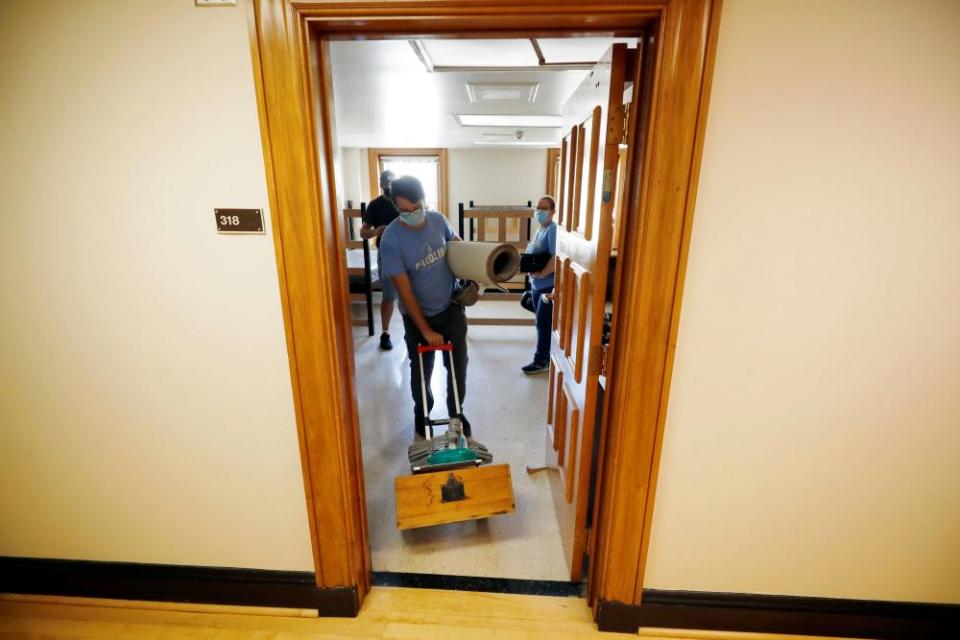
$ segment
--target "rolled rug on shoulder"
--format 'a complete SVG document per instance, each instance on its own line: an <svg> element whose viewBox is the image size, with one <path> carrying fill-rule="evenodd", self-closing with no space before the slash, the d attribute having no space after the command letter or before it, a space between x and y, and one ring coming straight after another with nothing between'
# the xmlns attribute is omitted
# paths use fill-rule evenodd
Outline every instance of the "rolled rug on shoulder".
<svg viewBox="0 0 960 640"><path fill-rule="evenodd" d="M482 285L490 285L500 287L501 283L508 281L518 273L520 265L520 254L516 247L507 243L495 243L458 241L447 243L446 259L451 270L457 278L474 281Z"/></svg>

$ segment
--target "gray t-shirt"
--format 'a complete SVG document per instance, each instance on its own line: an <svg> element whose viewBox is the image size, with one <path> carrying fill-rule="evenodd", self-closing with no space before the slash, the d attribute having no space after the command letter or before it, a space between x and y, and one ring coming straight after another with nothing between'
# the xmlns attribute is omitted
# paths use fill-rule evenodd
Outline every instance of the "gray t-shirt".
<svg viewBox="0 0 960 640"><path fill-rule="evenodd" d="M451 297L456 286L456 280L446 261L446 244L456 235L444 216L438 212L427 211L426 216L426 225L419 229L411 229L397 220L391 223L383 234L379 248L382 258L383 270L386 276L393 277L405 273L409 277L414 294L425 316L434 316L444 311L451 304Z"/></svg>

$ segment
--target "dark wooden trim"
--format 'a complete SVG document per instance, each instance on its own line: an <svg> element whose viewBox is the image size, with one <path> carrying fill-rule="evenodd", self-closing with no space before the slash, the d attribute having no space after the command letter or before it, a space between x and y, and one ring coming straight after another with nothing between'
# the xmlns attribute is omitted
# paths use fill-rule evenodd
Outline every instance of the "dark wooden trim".
<svg viewBox="0 0 960 640"><path fill-rule="evenodd" d="M0 592L116 599L316 609L321 616L354 617L359 613L359 600L356 587L318 588L314 572L306 572L214 567L30 558L0 557Z"/></svg>
<svg viewBox="0 0 960 640"><path fill-rule="evenodd" d="M583 583L574 583L562 581L534 580L450 575L395 572L381 572L373 571L372 584L376 586L416 588L495 593L504 593L561 597L584 597L584 587Z"/></svg>
<svg viewBox="0 0 960 640"><path fill-rule="evenodd" d="M811 635L818 636L868 638L880 640L915 640L960 637L960 605L769 595L655 590L645 589L641 605L599 600L597 612L597 624L601 631L636 633L639 627L691 629L717 631Z"/></svg>
<svg viewBox="0 0 960 640"><path fill-rule="evenodd" d="M641 609L640 605L627 604L621 602L598 599L596 606L595 619L599 631L636 634L640 627Z"/></svg>

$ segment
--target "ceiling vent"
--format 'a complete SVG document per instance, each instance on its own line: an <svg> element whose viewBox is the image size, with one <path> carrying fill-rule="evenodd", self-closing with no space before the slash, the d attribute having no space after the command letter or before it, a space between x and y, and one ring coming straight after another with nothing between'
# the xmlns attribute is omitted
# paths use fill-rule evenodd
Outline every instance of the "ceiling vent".
<svg viewBox="0 0 960 640"><path fill-rule="evenodd" d="M497 104L510 103L534 103L538 94L540 83L477 83L469 82L465 85L469 101L474 104L493 103Z"/></svg>

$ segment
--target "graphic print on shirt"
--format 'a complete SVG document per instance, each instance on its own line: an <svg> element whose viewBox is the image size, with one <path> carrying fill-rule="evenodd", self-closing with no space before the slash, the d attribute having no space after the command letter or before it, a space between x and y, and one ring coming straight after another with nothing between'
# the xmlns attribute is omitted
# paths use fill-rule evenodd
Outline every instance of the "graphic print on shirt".
<svg viewBox="0 0 960 640"><path fill-rule="evenodd" d="M396 221L390 225L384 234L381 245L383 269L385 276L393 278L403 275L408 275L413 294L425 315L429 317L440 313L449 306L453 292L456 287L456 281L445 259L447 242L455 235L446 220L439 213L427 212L427 225L417 228L409 228Z"/></svg>
<svg viewBox="0 0 960 640"><path fill-rule="evenodd" d="M414 270L417 272L427 269L445 258L446 250L445 246L435 250L433 250L429 242L424 245L422 251L423 257L415 263Z"/></svg>

